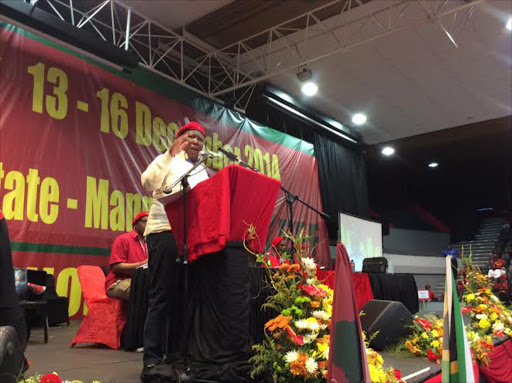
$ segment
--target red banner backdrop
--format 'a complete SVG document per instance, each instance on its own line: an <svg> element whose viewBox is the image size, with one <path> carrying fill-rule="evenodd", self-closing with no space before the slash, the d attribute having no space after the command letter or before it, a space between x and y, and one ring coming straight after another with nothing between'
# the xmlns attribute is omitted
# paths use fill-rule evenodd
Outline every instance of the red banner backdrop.
<svg viewBox="0 0 512 383"><path fill-rule="evenodd" d="M199 121L207 128L206 147L214 152L221 146L233 152L268 176L281 180L284 185L312 205L321 208L317 167L312 145L271 129L258 125L223 107L201 98L182 88L140 68L132 74L120 73L72 53L8 24L0 24L0 83L0 208L8 221L16 266L43 269L55 275L58 294L70 296L70 316L81 316L84 310L76 268L79 264L107 265L111 245L115 237L129 229L133 216L150 205L151 199L140 185L140 174L157 154L166 150L179 126L189 120ZM311 236L319 262L326 265L329 255L325 225L318 216L300 204L295 204L296 227L305 229ZM281 191L268 237L277 236L286 225L286 208ZM218 171L231 162L222 157L210 160L210 166Z"/></svg>

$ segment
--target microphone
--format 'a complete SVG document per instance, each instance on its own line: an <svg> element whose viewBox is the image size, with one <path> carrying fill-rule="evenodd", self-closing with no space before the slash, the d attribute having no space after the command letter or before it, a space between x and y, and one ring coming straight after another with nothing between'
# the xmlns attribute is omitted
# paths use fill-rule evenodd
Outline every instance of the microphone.
<svg viewBox="0 0 512 383"><path fill-rule="evenodd" d="M221 154L212 152L205 149L201 151L200 150L199 156L202 157L210 158L211 159L217 157L221 157Z"/></svg>
<svg viewBox="0 0 512 383"><path fill-rule="evenodd" d="M235 154L227 151L223 148L221 147L217 150L224 154L227 158L233 161L238 162L239 160Z"/></svg>

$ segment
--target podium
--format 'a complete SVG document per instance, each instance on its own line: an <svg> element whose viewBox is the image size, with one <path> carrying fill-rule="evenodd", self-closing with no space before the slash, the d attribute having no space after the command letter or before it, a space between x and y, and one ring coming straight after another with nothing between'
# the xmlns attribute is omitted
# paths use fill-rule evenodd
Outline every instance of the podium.
<svg viewBox="0 0 512 383"><path fill-rule="evenodd" d="M249 225L253 226L259 239L246 241L246 246L257 253L263 251L281 182L236 165L230 165L207 180L197 185L187 193L186 219L187 227L187 243L189 251L189 265L180 265L176 280L181 280L184 273L188 273L190 280L187 297L178 292L185 300L177 303L183 312L188 313L185 326L175 318L171 320L171 342L188 341L188 358L192 376L196 381L241 382L252 382L249 376L252 368L248 361L252 353L249 340L250 310L250 283L248 255L241 243L247 236ZM164 206L179 250L183 250L183 202L175 198ZM179 289L187 284L181 283Z"/></svg>
<svg viewBox="0 0 512 383"><path fill-rule="evenodd" d="M243 242L250 224L255 227L258 240L248 241L247 245L252 251L263 252L272 216L280 187L280 182L246 168L236 165L229 165L209 179L200 183L194 188L187 192L187 243L189 251L189 261L192 262L202 256L220 251L225 248L228 242ZM178 245L180 253L183 248L183 205L181 199L176 199L172 202L165 204L165 209Z"/></svg>

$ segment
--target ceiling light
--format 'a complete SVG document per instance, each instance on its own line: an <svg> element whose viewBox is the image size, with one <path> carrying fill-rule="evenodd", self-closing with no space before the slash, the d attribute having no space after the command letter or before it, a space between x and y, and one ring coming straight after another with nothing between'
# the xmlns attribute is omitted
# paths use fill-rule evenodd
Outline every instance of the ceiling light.
<svg viewBox="0 0 512 383"><path fill-rule="evenodd" d="M508 21L506 25L506 29L509 29L507 30L512 31L512 16L511 16Z"/></svg>
<svg viewBox="0 0 512 383"><path fill-rule="evenodd" d="M313 81L309 81L303 84L301 89L303 93L307 96L312 96L316 94L318 90L318 86Z"/></svg>
<svg viewBox="0 0 512 383"><path fill-rule="evenodd" d="M432 162L427 165L431 168L434 168L438 167L439 164L436 162Z"/></svg>
<svg viewBox="0 0 512 383"><path fill-rule="evenodd" d="M390 156L394 154L395 152L394 148L390 147L391 146L387 146L382 149L381 153L386 156Z"/></svg>
<svg viewBox="0 0 512 383"><path fill-rule="evenodd" d="M367 119L366 115L361 113L356 113L352 118L352 122L357 125L361 125L365 123L367 120Z"/></svg>
<svg viewBox="0 0 512 383"><path fill-rule="evenodd" d="M307 96L312 96L316 94L318 90L318 86L316 84L313 80L313 75L311 70L307 68L303 68L300 72L297 73L297 77L302 84L301 91Z"/></svg>

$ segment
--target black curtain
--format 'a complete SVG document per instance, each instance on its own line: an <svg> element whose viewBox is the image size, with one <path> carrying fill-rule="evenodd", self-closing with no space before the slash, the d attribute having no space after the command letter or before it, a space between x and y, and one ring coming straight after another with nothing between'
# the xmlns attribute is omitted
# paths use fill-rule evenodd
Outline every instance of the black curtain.
<svg viewBox="0 0 512 383"><path fill-rule="evenodd" d="M331 139L317 132L314 138L315 156L318 162L319 178L323 209L331 218L326 220L330 239L338 240L338 213L341 212L356 215L364 218L369 216L369 207L365 164L362 148L358 145L345 144Z"/></svg>

